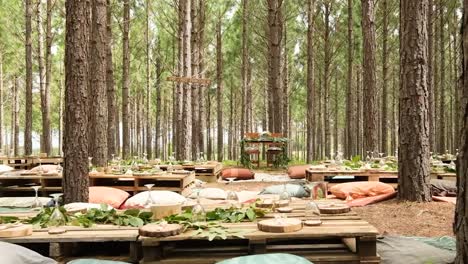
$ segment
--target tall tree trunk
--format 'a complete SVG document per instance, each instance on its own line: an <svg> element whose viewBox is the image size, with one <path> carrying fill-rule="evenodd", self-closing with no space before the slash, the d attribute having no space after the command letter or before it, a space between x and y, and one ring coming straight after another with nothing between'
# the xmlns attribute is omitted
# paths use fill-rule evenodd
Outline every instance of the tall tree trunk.
<svg viewBox="0 0 468 264"><path fill-rule="evenodd" d="M198 71L200 78L204 78L204 46L205 24L205 0L199 0L198 11L198 45L197 49L198 63ZM198 144L199 150L201 153L205 152L205 138L206 122L207 122L205 114L206 112L205 107L205 103L207 90L207 86L200 86L198 92L199 103L198 124L199 129L198 130L199 133L198 138L199 143Z"/></svg>
<svg viewBox="0 0 468 264"><path fill-rule="evenodd" d="M150 32L149 28L150 20L149 15L150 17L150 4L149 0L146 0L146 29L145 33L146 43L146 100L145 98L146 108L145 110L146 114L146 148L145 152L146 152L148 158L151 159L153 155L152 154L152 146L153 148L152 140L152 136L150 112L151 90L150 80L151 76L150 71L150 35L149 37ZM159 110L161 108L159 104Z"/></svg>
<svg viewBox="0 0 468 264"><path fill-rule="evenodd" d="M192 133L191 129L192 125L192 120L191 118L192 114L190 110L191 106L192 90L192 85L188 83L184 83L183 86L182 117L182 122L180 134L181 138L179 149L180 157L179 155L180 160L185 160L191 158L191 149L188 145L191 143ZM191 30L192 26L191 15L191 0L183 0L184 7L183 10L183 76L188 77L192 77L191 58Z"/></svg>
<svg viewBox="0 0 468 264"><path fill-rule="evenodd" d="M282 81L283 79L282 88L282 92L281 96L282 98L282 119L283 121L282 126L283 136L287 138L289 137L288 117L289 101L288 87L289 85L289 68L288 59L287 36L286 23L285 21L284 36L284 41L283 62Z"/></svg>
<svg viewBox="0 0 468 264"><path fill-rule="evenodd" d="M461 98L460 102L462 111L459 122L462 127L460 131L460 150L457 162L457 200L455 214L455 218L453 228L456 235L457 243L457 255L455 261L456 264L468 263L468 224L467 220L468 216L467 204L468 190L468 111L468 0L463 0L463 15L461 29L462 59L461 57L462 65L461 82L460 92Z"/></svg>
<svg viewBox="0 0 468 264"><path fill-rule="evenodd" d="M363 89L364 117L364 150L369 151L378 152L378 127L377 118L378 114L377 105L378 101L377 99L376 76L376 61L375 57L376 49L375 33L374 4L374 0L361 0L362 6L362 23L363 45Z"/></svg>
<svg viewBox="0 0 468 264"><path fill-rule="evenodd" d="M389 13L388 2L387 0L383 0L382 5L383 20L382 39L382 100L381 111L382 115L381 122L381 141L380 152L388 154L388 110L388 84L389 80L388 75L388 65L389 51L388 47L389 25Z"/></svg>
<svg viewBox="0 0 468 264"><path fill-rule="evenodd" d="M111 0L107 0L106 21L106 36L107 40L105 50L106 48L106 76L107 98L107 114L108 118L107 127L107 147L108 159L110 159L112 155L119 154L117 145L120 145L120 141L118 137L116 137L116 132L118 129L118 121L119 117L117 111L116 99L115 90L114 73L113 64L112 41L113 37L112 30L112 13Z"/></svg>
<svg viewBox="0 0 468 264"><path fill-rule="evenodd" d="M313 43L314 27L314 23L315 1L307 1L307 25L308 23L307 32L307 130L306 147L307 151L306 156L306 160L309 164L314 158L314 139L315 119L314 111L315 103L314 105L315 96L314 63L314 47Z"/></svg>
<svg viewBox="0 0 468 264"><path fill-rule="evenodd" d="M43 32L42 5L42 1L37 1L36 6L36 18L37 40L37 57L38 63L39 83L40 97L41 103L42 125L42 132L40 138L40 151L43 153L47 153L50 148L50 142L45 142L45 137L50 138L50 136L45 134L50 132L46 124L48 122L48 117L46 112L48 101L46 98L45 89L45 79L44 54L44 36Z"/></svg>
<svg viewBox="0 0 468 264"><path fill-rule="evenodd" d="M339 149L341 144L339 142L339 130L338 126L339 122L339 100L338 81L338 68L335 68L335 76L334 103L334 141L334 151L335 153L342 150ZM334 155L330 156L333 157L333 156Z"/></svg>
<svg viewBox="0 0 468 264"><path fill-rule="evenodd" d="M207 132L206 138L207 142L207 160L212 160L212 149L211 130L211 96L208 92L207 97L207 118L206 122L207 126L206 128Z"/></svg>
<svg viewBox="0 0 468 264"><path fill-rule="evenodd" d="M234 103L235 105L234 98L234 90L233 85L232 78L231 78L229 90L229 116L228 127L229 131L228 136L228 158L229 160L233 160L233 152L234 132L234 117L235 119L234 112Z"/></svg>
<svg viewBox="0 0 468 264"><path fill-rule="evenodd" d="M241 96L241 120L240 133L242 138L247 131L248 115L248 107L246 104L248 100L247 95L247 87L248 85L247 80L249 59L248 48L248 22L247 18L248 6L248 0L242 0L241 4L242 8L242 55L241 76L242 80L241 81L242 85Z"/></svg>
<svg viewBox="0 0 468 264"><path fill-rule="evenodd" d="M19 107L19 96L18 92L19 84L18 77L16 76L14 77L13 92L13 126L14 130L13 137L13 150L14 148L13 155L16 157L20 156L19 155L19 123L20 119L19 112L20 112Z"/></svg>
<svg viewBox="0 0 468 264"><path fill-rule="evenodd" d="M59 141L58 148L58 155L62 157L63 157L63 143L64 114L63 115L64 109L64 103L65 83L64 77L60 78L59 93L59 125L58 123L59 128L59 132L58 141ZM63 76L64 76L62 69L60 72L62 77Z"/></svg>
<svg viewBox="0 0 468 264"><path fill-rule="evenodd" d="M43 126L42 130L43 144L44 148L43 151L49 155L51 155L52 147L51 143L50 112L50 87L52 76L52 62L51 51L53 38L52 33L52 14L53 8L55 4L55 0L47 0L46 7L47 16L46 17L46 37L45 60L45 74L44 99L44 103L41 107L43 114Z"/></svg>
<svg viewBox="0 0 468 264"><path fill-rule="evenodd" d="M222 125L223 119L223 102L222 98L223 90L223 71L222 48L222 42L221 21L221 17L218 18L216 33L216 71L217 93L217 159L220 163L223 159L223 123Z"/></svg>
<svg viewBox="0 0 468 264"><path fill-rule="evenodd" d="M268 24L267 33L268 49L267 53L268 57L268 86L270 90L271 102L271 108L268 113L272 123L270 128L273 133L282 133L282 113L281 82L280 84L281 76L281 48L283 24L282 9L283 0L266 0L268 9Z"/></svg>
<svg viewBox="0 0 468 264"><path fill-rule="evenodd" d="M439 40L440 64L439 95L439 117L438 146L439 144L438 151L440 153L445 153L446 147L446 143L445 106L445 86L446 88L445 81L445 27L444 9L445 9L443 0L439 0L439 7L438 5L439 13L439 35Z"/></svg>
<svg viewBox="0 0 468 264"><path fill-rule="evenodd" d="M25 42L25 47L26 85L25 108L25 119L24 142L24 154L28 155L32 154L32 90L32 31L32 0L26 0L25 5L25 25L26 31Z"/></svg>
<svg viewBox="0 0 468 264"><path fill-rule="evenodd" d="M108 156L107 151L107 114L107 97L106 74L107 66L106 59L107 53L106 49L107 45L107 4L106 0L94 0L92 3L92 17L90 43L91 60L89 63L89 75L91 87L90 94L91 102L93 106L93 110L90 114L91 119L89 121L91 129L91 133L88 137L89 147L90 145L89 154L93 159L93 165L100 167L107 166L107 160Z"/></svg>
<svg viewBox="0 0 468 264"><path fill-rule="evenodd" d="M331 147L331 131L330 118L330 101L331 65L331 54L330 31L330 24L331 2L325 0L324 5L324 25L325 29L324 36L324 84L323 88L324 98L324 114L323 112L324 120L324 134L325 132L324 141L324 145L325 157L332 158Z"/></svg>
<svg viewBox="0 0 468 264"><path fill-rule="evenodd" d="M346 126L345 133L346 137L345 144L345 155L349 158L357 153L354 152L355 146L354 111L353 104L354 106L353 89L353 67L354 45L353 28L354 24L353 17L353 0L348 0L348 19L347 23L348 27L347 42L348 42L347 49L347 72L346 95Z"/></svg>
<svg viewBox="0 0 468 264"><path fill-rule="evenodd" d="M130 78L129 74L130 62L129 32L130 28L130 0L123 0L123 34L122 38L123 50L122 73L122 137L123 141L122 156L125 160L130 157L130 139L129 116L129 92Z"/></svg>
<svg viewBox="0 0 468 264"><path fill-rule="evenodd" d="M398 195L399 199L422 202L431 201L430 183L429 144L428 96L427 81L428 68L427 45L427 20L428 0L415 1L409 0L402 0L400 7L400 23L401 27L400 44L400 81L399 118L400 122L399 137L399 149L398 166L399 174Z"/></svg>
<svg viewBox="0 0 468 264"><path fill-rule="evenodd" d="M191 125L191 132L192 136L191 141L191 159L196 160L198 156L200 150L198 137L199 135L199 128L201 128L197 125L199 118L198 116L199 112L199 100L202 100L199 96L199 89L201 89L201 85L195 84L195 83L191 85ZM191 18L192 22L191 33L191 71L191 75L195 78L199 78L199 60L198 62L199 54L198 50L199 46L198 43L199 39L198 35L199 25L198 0L191 0Z"/></svg>
<svg viewBox="0 0 468 264"><path fill-rule="evenodd" d="M156 80L155 84L156 92L156 111L155 116L156 120L155 124L155 141L154 156L158 159L161 155L161 149L159 144L160 142L161 135L166 135L163 133L161 134L161 126L162 122L161 113L161 101L162 95L161 78L162 70L161 65L160 48L159 39L157 43L156 60ZM166 115L162 115L166 117L168 116Z"/></svg>
<svg viewBox="0 0 468 264"><path fill-rule="evenodd" d="M435 142L436 142L435 137L436 133L435 128L435 108L434 85L434 68L433 70L434 60L433 56L434 54L434 34L433 28L434 14L433 9L434 5L433 0L428 0L428 21L427 26L428 36L428 73L427 77L429 96L429 133L430 147L431 151L436 151Z"/></svg>
<svg viewBox="0 0 468 264"><path fill-rule="evenodd" d="M356 149L355 153L358 155L362 155L363 153L363 121L363 109L362 104L363 104L362 100L363 90L361 78L361 72L359 68L356 71Z"/></svg>
<svg viewBox="0 0 468 264"><path fill-rule="evenodd" d="M88 56L88 31L89 1L66 1L66 28L65 51L65 122L64 148L64 166L63 189L65 195L64 199L65 203L76 202L88 202L88 188L89 184L88 171L88 133L87 128L88 124L88 64L87 60Z"/></svg>

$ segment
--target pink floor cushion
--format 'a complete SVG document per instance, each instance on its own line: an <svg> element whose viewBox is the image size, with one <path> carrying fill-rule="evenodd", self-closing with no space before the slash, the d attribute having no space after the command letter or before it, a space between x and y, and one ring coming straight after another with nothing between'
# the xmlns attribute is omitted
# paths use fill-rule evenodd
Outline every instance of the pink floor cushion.
<svg viewBox="0 0 468 264"><path fill-rule="evenodd" d="M364 206L375 203L391 199L392 198L396 197L397 192L393 192L393 193L382 194L380 195L369 197L360 198L352 200L347 202L347 205L351 207L357 207Z"/></svg>
<svg viewBox="0 0 468 264"><path fill-rule="evenodd" d="M102 204L107 204L115 208L119 208L125 201L130 195L126 192L122 190L116 188L108 187L96 186L94 187L89 187L89 203Z"/></svg>
<svg viewBox="0 0 468 264"><path fill-rule="evenodd" d="M305 178L306 174L305 170L311 167L311 165L297 165L295 166L290 166L287 171L288 176L292 179L301 179Z"/></svg>
<svg viewBox="0 0 468 264"><path fill-rule="evenodd" d="M228 169L224 169L222 172L222 177L223 179L234 178L238 180L244 180L253 179L255 174L254 172L248 169L242 168L230 168Z"/></svg>

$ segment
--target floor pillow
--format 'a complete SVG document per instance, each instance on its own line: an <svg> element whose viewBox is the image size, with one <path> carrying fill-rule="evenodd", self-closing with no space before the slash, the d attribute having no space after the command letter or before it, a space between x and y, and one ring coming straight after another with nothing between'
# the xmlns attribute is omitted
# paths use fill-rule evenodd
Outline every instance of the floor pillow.
<svg viewBox="0 0 468 264"><path fill-rule="evenodd" d="M43 256L36 252L24 247L14 244L4 242L0 242L0 263L5 264L54 264L58 263L54 260Z"/></svg>
<svg viewBox="0 0 468 264"><path fill-rule="evenodd" d="M335 185L330 188L330 192L338 198L342 199L351 200L361 198L374 196L391 193L395 192L394 188L390 185L385 183L374 181L359 181L357 182L351 182L343 183Z"/></svg>
<svg viewBox="0 0 468 264"><path fill-rule="evenodd" d="M287 171L288 176L292 179L301 179L306 177L306 169L310 168L311 165L298 165L294 166L290 166Z"/></svg>
<svg viewBox="0 0 468 264"><path fill-rule="evenodd" d="M227 196L227 192L222 189L218 188L203 188L205 189L195 190L193 191L189 197L190 198L192 199L196 199L198 195L201 198L203 198L215 200L225 200Z"/></svg>
<svg viewBox="0 0 468 264"><path fill-rule="evenodd" d="M10 166L2 164L0 164L0 173L4 173L7 172L12 171L15 169L11 167Z"/></svg>
<svg viewBox="0 0 468 264"><path fill-rule="evenodd" d="M224 169L222 172L222 177L223 179L234 178L238 180L244 180L253 179L255 174L255 173L248 169L242 168L230 168L228 169Z"/></svg>
<svg viewBox="0 0 468 264"><path fill-rule="evenodd" d="M35 167L28 171L35 173L39 172L40 169L42 169L42 173L49 173L56 172L57 170L58 165L40 165Z"/></svg>
<svg viewBox="0 0 468 264"><path fill-rule="evenodd" d="M313 263L302 257L290 254L280 253L272 253L270 254L263 254L247 256L238 257L231 259L226 260L216 263L219 264L269 264L273 263L290 264L311 264Z"/></svg>
<svg viewBox="0 0 468 264"><path fill-rule="evenodd" d="M290 197L294 197L301 198L310 197L311 193L310 194L310 189L303 184L282 184L280 185L274 185L267 187L260 192L259 194L263 195L264 194L275 194L280 195L284 190L284 186L286 185L286 190L290 196Z"/></svg>
<svg viewBox="0 0 468 264"><path fill-rule="evenodd" d="M452 263L454 259L456 252L439 248L411 238L395 236L386 236L383 238L377 240L377 251L381 258L381 264L399 264L403 263L408 264L435 263L441 264L446 263Z"/></svg>
<svg viewBox="0 0 468 264"><path fill-rule="evenodd" d="M456 181L442 180L437 179L433 179L430 181L431 185L431 192L433 196L441 196L456 197L457 190Z"/></svg>
<svg viewBox="0 0 468 264"><path fill-rule="evenodd" d="M151 191L151 197L155 204L182 204L186 201L185 197L177 193L170 191ZM136 194L128 199L121 207L121 209L136 208L144 208L145 204L148 199L148 191L144 191Z"/></svg>
<svg viewBox="0 0 468 264"><path fill-rule="evenodd" d="M35 200L35 197L0 197L0 207L7 207L24 208L30 208ZM53 198L45 197L39 197L40 202L44 205L45 205Z"/></svg>
<svg viewBox="0 0 468 264"><path fill-rule="evenodd" d="M89 187L89 203L102 204L107 204L115 208L119 208L125 201L130 195L126 192L122 190L116 188L100 186L95 186L93 187Z"/></svg>

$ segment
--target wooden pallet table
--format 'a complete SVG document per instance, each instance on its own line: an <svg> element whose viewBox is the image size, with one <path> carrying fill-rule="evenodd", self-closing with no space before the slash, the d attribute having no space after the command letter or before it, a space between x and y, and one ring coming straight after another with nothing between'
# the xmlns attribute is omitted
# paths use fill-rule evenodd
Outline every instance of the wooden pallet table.
<svg viewBox="0 0 468 264"><path fill-rule="evenodd" d="M176 236L161 238L139 237L143 251L143 260L139 263L198 263L209 264L230 258L252 254L275 253L289 253L302 256L315 263L379 263L380 259L376 250L376 237L378 233L377 229L352 212L346 214L322 216L322 226L304 226L302 230L290 233L271 233L259 231L256 222L230 223L222 224L226 227L252 231L246 234L244 239L229 237L225 240L216 240L210 241L194 236L194 230ZM288 216L303 218L305 205L303 201L290 204L296 209ZM266 217L273 217L272 213Z"/></svg>
<svg viewBox="0 0 468 264"><path fill-rule="evenodd" d="M136 228L128 227L122 227L110 225L97 225L90 228L84 228L72 226L62 227L68 231L62 234L49 234L47 229L34 230L31 236L7 238L0 238L0 241L23 245L40 244L49 244L49 256L54 257L60 256L67 253L65 251L78 243L94 243L119 242L128 243L130 248L130 258L132 262L137 262L139 258L138 254L140 246L138 240L138 231Z"/></svg>
<svg viewBox="0 0 468 264"><path fill-rule="evenodd" d="M144 184L155 184L152 190L164 190L177 192L183 195L189 194L191 185L195 179L195 173L193 172L179 174L175 173L170 174L166 173L158 175L149 175L139 176L129 175L97 174L89 174L90 182L90 186L106 186L116 188L135 193L148 190L147 189Z"/></svg>
<svg viewBox="0 0 468 264"><path fill-rule="evenodd" d="M39 164L48 165L56 165L61 164L63 167L63 158L59 157L46 157L42 158L36 157L0 157L0 162L5 165L7 165L14 168L14 169L21 170L28 170L39 165Z"/></svg>
<svg viewBox="0 0 468 264"><path fill-rule="evenodd" d="M222 164L218 162L211 162L207 164L193 165L181 165L182 169L190 171L194 171L197 179L207 182L216 182L221 172L222 168ZM167 170L167 165L160 165L161 170Z"/></svg>
<svg viewBox="0 0 468 264"><path fill-rule="evenodd" d="M0 193L6 196L10 196L10 194L15 194L22 193L30 195L28 196L34 195L34 190L30 187L37 185L42 186L39 190L42 194L46 196L51 193L56 192L62 192L62 176L57 174L47 175L42 175L40 176L36 174L30 175L9 174L0 175Z"/></svg>

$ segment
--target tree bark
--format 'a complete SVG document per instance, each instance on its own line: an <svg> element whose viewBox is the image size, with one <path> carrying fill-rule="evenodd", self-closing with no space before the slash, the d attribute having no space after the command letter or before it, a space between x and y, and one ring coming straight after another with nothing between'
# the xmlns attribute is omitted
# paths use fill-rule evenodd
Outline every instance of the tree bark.
<svg viewBox="0 0 468 264"><path fill-rule="evenodd" d="M463 0L463 14L461 30L462 32L462 70L462 83L461 92L462 98L460 101L463 111L459 118L462 126L460 142L460 150L457 162L457 199L453 229L453 230L456 235L457 255L455 259L455 263L458 264L468 263L468 212L467 208L468 192L468 111L468 0Z"/></svg>
<svg viewBox="0 0 468 264"><path fill-rule="evenodd" d="M181 127L180 136L181 140L179 148L179 160L185 160L191 158L191 149L188 145L191 143L192 135L192 120L191 118L192 114L190 110L192 103L192 85L188 83L184 83L183 86L182 117L182 123ZM191 15L191 0L183 0L182 2L184 6L183 11L183 76L188 77L192 77L191 58L191 30L192 26Z"/></svg>
<svg viewBox="0 0 468 264"><path fill-rule="evenodd" d="M388 75L388 63L389 51L388 47L389 27L389 13L388 2L387 0L383 0L382 5L383 20L382 37L382 99L381 112L382 116L381 121L381 141L380 152L387 154L385 155L391 154L388 151L388 105L388 84L389 80Z"/></svg>
<svg viewBox="0 0 468 264"><path fill-rule="evenodd" d="M309 0L307 3L307 69L307 119L306 124L307 122L306 155L306 159L309 164L314 158L314 136L315 122L314 109L315 105L314 102L315 98L314 61L314 47L313 43L314 27L314 18L315 0Z"/></svg>
<svg viewBox="0 0 468 264"><path fill-rule="evenodd" d="M52 76L52 62L51 51L53 38L52 33L52 14L53 8L55 4L55 0L47 0L46 7L47 16L46 17L46 37L45 60L45 80L44 93L43 95L45 100L41 108L43 115L42 117L43 121L42 134L43 142L43 152L47 153L47 155L51 155L51 132L50 109L50 87Z"/></svg>
<svg viewBox="0 0 468 264"><path fill-rule="evenodd" d="M398 168L399 172L398 195L399 199L422 202L431 201L430 183L429 144L428 94L427 81L428 68L427 45L427 20L428 0L415 1L409 0L402 0L400 7L401 14L400 19L401 30L400 41L400 74L399 125L399 147Z"/></svg>
<svg viewBox="0 0 468 264"><path fill-rule="evenodd" d="M202 86L195 83L191 85L191 124L191 159L196 160L198 156L200 151L199 140L198 141L199 131L200 128L197 124L199 120L198 113L199 115L199 102L201 99L199 96L199 90ZM199 57L198 44L199 38L198 34L199 28L199 17L198 0L191 0L191 21L192 19L191 36L191 74L195 79L200 77L198 70L199 70L199 63L198 59Z"/></svg>
<svg viewBox="0 0 468 264"><path fill-rule="evenodd" d="M146 107L145 111L146 113L145 117L146 121L146 148L145 153L146 151L147 158L151 159L153 155L152 154L152 146L153 148L152 139L152 133L150 113L151 89L150 78L151 80L150 63L150 32L149 28L150 20L150 1L146 0L146 28L145 32L146 44L146 96L145 101ZM161 108L159 104L159 109Z"/></svg>
<svg viewBox="0 0 468 264"><path fill-rule="evenodd" d="M91 129L91 133L88 137L90 155L92 158L92 165L99 167L103 167L107 166L107 161L108 155L107 150L107 126L108 122L107 117L108 113L107 106L107 87L106 83L107 67L106 57L107 55L107 4L106 0L92 0L92 16L90 44L91 61L89 63L89 76L92 87L89 95L93 106L93 110L90 114L91 119L89 121Z"/></svg>
<svg viewBox="0 0 468 264"><path fill-rule="evenodd" d="M201 79L205 76L204 71L204 47L205 25L205 11L206 5L205 0L199 0L198 11L198 45L197 49L198 63L198 72ZM199 150L201 153L205 152L205 143L206 117L205 103L207 90L207 86L200 86L198 92L199 102L198 127L199 125L198 133L199 131L198 140Z"/></svg>
<svg viewBox="0 0 468 264"><path fill-rule="evenodd" d="M46 153L49 151L45 149L50 149L50 143L45 141L46 136L50 140L50 136L45 134L50 132L48 128L46 128L48 122L47 109L48 100L46 99L45 88L45 79L44 54L44 43L43 41L44 37L43 32L42 5L42 1L37 1L36 6L36 19L37 41L37 53L39 80L39 85L41 105L42 125L42 132L40 138L40 150L42 153Z"/></svg>
<svg viewBox="0 0 468 264"><path fill-rule="evenodd" d="M378 152L378 116L377 103L376 72L376 61L375 57L376 49L375 32L374 9L374 0L361 0L362 6L362 23L363 45L363 89L364 117L364 150L369 151Z"/></svg>
<svg viewBox="0 0 468 264"><path fill-rule="evenodd" d="M129 74L130 62L129 32L130 28L130 5L129 0L123 0L123 37L122 41L123 47L122 75L122 135L123 143L122 154L122 158L126 159L130 157L130 139L129 116L129 92L130 78Z"/></svg>
<svg viewBox="0 0 468 264"><path fill-rule="evenodd" d="M434 5L433 0L429 0L428 3L428 24L427 22L428 28L427 27L428 35L428 72L427 79L428 83L429 99L429 133L430 147L431 151L436 151L435 141L436 143L435 137L436 133L435 128L435 109L434 86L434 68L433 70L434 60L433 56L434 54L434 37L433 28L434 14L433 9Z"/></svg>
<svg viewBox="0 0 468 264"><path fill-rule="evenodd" d="M439 27L440 25L439 34L439 40L440 64L439 95L439 123L438 137L438 153L445 153L446 149L446 143L445 106L445 31L444 24L445 26L444 9L445 9L443 0L439 0L439 7L438 5L439 13Z"/></svg>
<svg viewBox="0 0 468 264"><path fill-rule="evenodd" d="M246 104L248 100L247 95L247 88L248 84L247 82L249 58L248 47L248 22L247 18L248 6L248 0L242 0L241 4L242 8L242 55L241 76L242 80L241 81L242 85L241 98L241 120L240 133L242 138L247 131L248 115L248 107Z"/></svg>
<svg viewBox="0 0 468 264"><path fill-rule="evenodd" d="M161 126L162 122L161 113L161 97L162 97L161 78L162 71L161 64L161 58L159 53L160 51L160 45L158 40L157 44L156 59L156 80L155 84L156 88L156 111L155 116L156 120L155 125L156 123L155 132L155 141L154 156L157 158L161 157L161 149L159 144L160 142L161 135L163 135L164 137L164 133L161 134ZM166 116L168 115L164 115L162 116Z"/></svg>
<svg viewBox="0 0 468 264"><path fill-rule="evenodd" d="M13 92L13 125L14 131L13 136L13 150L14 150L12 154L16 157L20 156L19 155L19 123L20 119L19 112L20 112L19 105L19 96L18 91L19 85L18 83L19 81L17 76L14 77Z"/></svg>
<svg viewBox="0 0 468 264"><path fill-rule="evenodd" d="M63 148L64 152L64 166L63 189L65 195L64 199L65 203L78 202L88 202L88 188L89 184L88 171L88 133L87 129L88 123L88 57L88 31L89 1L84 0L80 1L66 1L66 28L65 51L65 118L64 122L65 126L64 144Z"/></svg>
<svg viewBox="0 0 468 264"><path fill-rule="evenodd" d="M223 90L223 71L222 48L222 43L221 20L221 16L217 22L216 37L216 71L217 93L217 159L220 163L223 159L223 110L223 102L222 98Z"/></svg>
<svg viewBox="0 0 468 264"><path fill-rule="evenodd" d="M353 0L348 0L348 19L347 23L348 27L347 42L348 42L347 49L347 71L346 94L346 126L345 133L346 137L345 144L345 155L349 158L357 153L354 152L355 146L354 111L353 104L354 101L352 88L353 80L353 67L354 45L353 29L354 25L353 16Z"/></svg>
<svg viewBox="0 0 468 264"><path fill-rule="evenodd" d="M106 27L106 36L107 40L105 50L106 48L106 75L107 97L107 114L108 118L107 127L107 147L108 159L111 159L112 154L119 155L119 152L117 146L120 142L119 138L115 136L118 129L118 114L116 102L115 88L114 75L113 62L112 41L113 37L112 30L112 15L111 0L107 0Z"/></svg>
<svg viewBox="0 0 468 264"><path fill-rule="evenodd" d="M25 26L26 30L25 43L25 48L26 84L25 109L25 119L24 142L24 154L28 155L32 154L32 90L32 31L32 0L26 0L25 5ZM17 152L14 154L18 154Z"/></svg>
<svg viewBox="0 0 468 264"><path fill-rule="evenodd" d="M4 144L8 144L7 143L5 139L5 143L3 139L4 135L4 96L3 98L4 90L4 84L3 65L3 54L4 53L0 52L0 152L4 154L5 154L4 149Z"/></svg>
<svg viewBox="0 0 468 264"><path fill-rule="evenodd" d="M266 0L268 9L268 26L267 30L268 42L268 86L270 90L271 102L270 110L268 113L272 123L270 128L272 133L282 133L283 124L282 117L282 102L281 93L282 95L280 79L281 81L281 48L283 24L282 9L283 0Z"/></svg>
<svg viewBox="0 0 468 264"><path fill-rule="evenodd" d="M324 145L325 157L332 158L333 156L331 152L331 134L330 115L331 117L330 108L330 101L331 65L331 54L330 31L330 24L331 2L325 0L324 5L324 28L325 26L324 35L324 84L323 88L324 98L323 97L324 103L323 113L324 119Z"/></svg>

